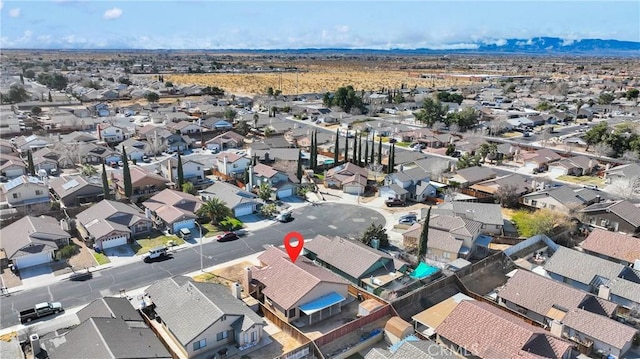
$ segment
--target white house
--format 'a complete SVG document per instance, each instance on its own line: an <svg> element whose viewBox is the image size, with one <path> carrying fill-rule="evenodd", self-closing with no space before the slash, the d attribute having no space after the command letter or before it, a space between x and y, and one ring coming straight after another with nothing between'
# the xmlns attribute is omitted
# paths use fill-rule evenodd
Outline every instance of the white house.
<svg viewBox="0 0 640 359"><path fill-rule="evenodd" d="M243 173L248 166L251 161L250 159L240 155L238 153L229 151L220 153L217 158L217 165L218 171L228 176L236 176Z"/></svg>
<svg viewBox="0 0 640 359"><path fill-rule="evenodd" d="M125 128L117 126L107 123L97 124L97 134L98 138L108 143L119 143L130 137L129 131Z"/></svg>
<svg viewBox="0 0 640 359"><path fill-rule="evenodd" d="M27 168L24 162L19 158L12 156L4 155L0 160L0 173L9 179L15 178L27 174Z"/></svg>
<svg viewBox="0 0 640 359"><path fill-rule="evenodd" d="M2 188L4 196L9 207L15 208L22 212L28 213L40 211L49 207L49 201L50 203L48 187L43 181L36 177L26 176L20 176L6 183Z"/></svg>
<svg viewBox="0 0 640 359"><path fill-rule="evenodd" d="M205 178L204 175L204 165L201 163L193 160L185 159L183 156L182 160L183 176L185 181L188 181L194 183ZM161 171L162 175L170 181L175 183L177 181L178 173L177 169L178 163L177 158L171 157L166 161L161 164Z"/></svg>

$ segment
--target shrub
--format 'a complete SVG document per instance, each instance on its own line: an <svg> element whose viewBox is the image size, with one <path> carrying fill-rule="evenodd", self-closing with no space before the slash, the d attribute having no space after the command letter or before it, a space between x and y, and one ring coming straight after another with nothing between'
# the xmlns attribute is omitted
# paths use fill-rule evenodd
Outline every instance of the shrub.
<svg viewBox="0 0 640 359"><path fill-rule="evenodd" d="M79 251L78 247L74 244L70 244L63 247L63 248L58 251L58 256L61 258L67 259L79 252Z"/></svg>
<svg viewBox="0 0 640 359"><path fill-rule="evenodd" d="M220 227L224 229L225 230L235 230L239 229L243 227L243 223L239 220L235 218L231 217L224 217L226 218L219 223Z"/></svg>

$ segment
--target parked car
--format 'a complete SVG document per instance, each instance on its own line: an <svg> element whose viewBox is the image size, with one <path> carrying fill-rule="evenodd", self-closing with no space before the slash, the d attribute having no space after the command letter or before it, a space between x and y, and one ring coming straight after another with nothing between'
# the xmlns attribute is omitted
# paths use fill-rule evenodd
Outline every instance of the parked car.
<svg viewBox="0 0 640 359"><path fill-rule="evenodd" d="M114 161L110 163L110 165L112 168L116 168L118 167L118 163Z"/></svg>
<svg viewBox="0 0 640 359"><path fill-rule="evenodd" d="M290 221L294 218L292 218L292 213L291 211L287 211L287 212L280 213L276 218L276 220L282 223L285 223Z"/></svg>
<svg viewBox="0 0 640 359"><path fill-rule="evenodd" d="M145 154L142 158L143 162L148 163L151 161L150 157L146 155Z"/></svg>
<svg viewBox="0 0 640 359"><path fill-rule="evenodd" d="M32 320L51 315L64 311L64 310L60 302L45 302L36 304L33 308L25 310L19 312L19 318L22 323L33 321Z"/></svg>
<svg viewBox="0 0 640 359"><path fill-rule="evenodd" d="M412 218L408 217L409 218L400 218L398 222L399 224L408 225L412 225L416 223L417 222L416 218Z"/></svg>
<svg viewBox="0 0 640 359"><path fill-rule="evenodd" d="M405 205L405 201L401 199L397 198L389 198L385 201L385 205L388 207L399 206L403 206Z"/></svg>
<svg viewBox="0 0 640 359"><path fill-rule="evenodd" d="M216 237L216 241L221 242L227 242L236 240L239 238L238 235L233 232L224 232L224 233L217 236Z"/></svg>
<svg viewBox="0 0 640 359"><path fill-rule="evenodd" d="M584 185L583 188L588 189L594 190L597 191L599 190L597 185Z"/></svg>
<svg viewBox="0 0 640 359"><path fill-rule="evenodd" d="M163 259L168 256L167 250L167 246L160 246L150 249L143 257L143 261L147 263L151 262L154 260Z"/></svg>

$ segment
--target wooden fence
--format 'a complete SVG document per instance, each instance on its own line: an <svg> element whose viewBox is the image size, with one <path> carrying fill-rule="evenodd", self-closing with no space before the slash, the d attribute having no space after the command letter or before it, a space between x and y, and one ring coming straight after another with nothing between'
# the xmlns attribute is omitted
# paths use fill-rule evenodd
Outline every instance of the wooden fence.
<svg viewBox="0 0 640 359"><path fill-rule="evenodd" d="M364 300L373 299L383 304L387 304L389 303L375 295L355 286L350 284L348 288L348 294L353 296L357 298L361 298Z"/></svg>
<svg viewBox="0 0 640 359"><path fill-rule="evenodd" d="M305 344L311 341L306 335L289 323L283 320L267 307L263 303L259 303L260 308L263 314L267 319L273 323L288 335L292 337L301 343Z"/></svg>
<svg viewBox="0 0 640 359"><path fill-rule="evenodd" d="M395 311L389 304L366 316L361 317L327 333L321 337L314 340L315 344L319 347L321 347L353 332L386 316L392 316L396 315Z"/></svg>

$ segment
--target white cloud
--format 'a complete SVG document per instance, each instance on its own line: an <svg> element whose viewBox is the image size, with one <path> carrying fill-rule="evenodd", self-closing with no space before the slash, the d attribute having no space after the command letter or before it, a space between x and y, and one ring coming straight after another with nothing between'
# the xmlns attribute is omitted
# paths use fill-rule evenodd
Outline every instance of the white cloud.
<svg viewBox="0 0 640 359"><path fill-rule="evenodd" d="M4 5L3 1L1 0L0 1L0 9L1 11Z"/></svg>
<svg viewBox="0 0 640 359"><path fill-rule="evenodd" d="M21 12L20 8L12 8L14 9L10 9L8 14L10 15L8 16L15 18L19 17Z"/></svg>
<svg viewBox="0 0 640 359"><path fill-rule="evenodd" d="M117 19L123 15L123 13L122 9L118 8L113 8L106 11L105 10L104 16L103 14L104 19L109 20Z"/></svg>
<svg viewBox="0 0 640 359"><path fill-rule="evenodd" d="M349 26L345 25L336 25L335 28L336 31L340 33L345 33L349 32Z"/></svg>

